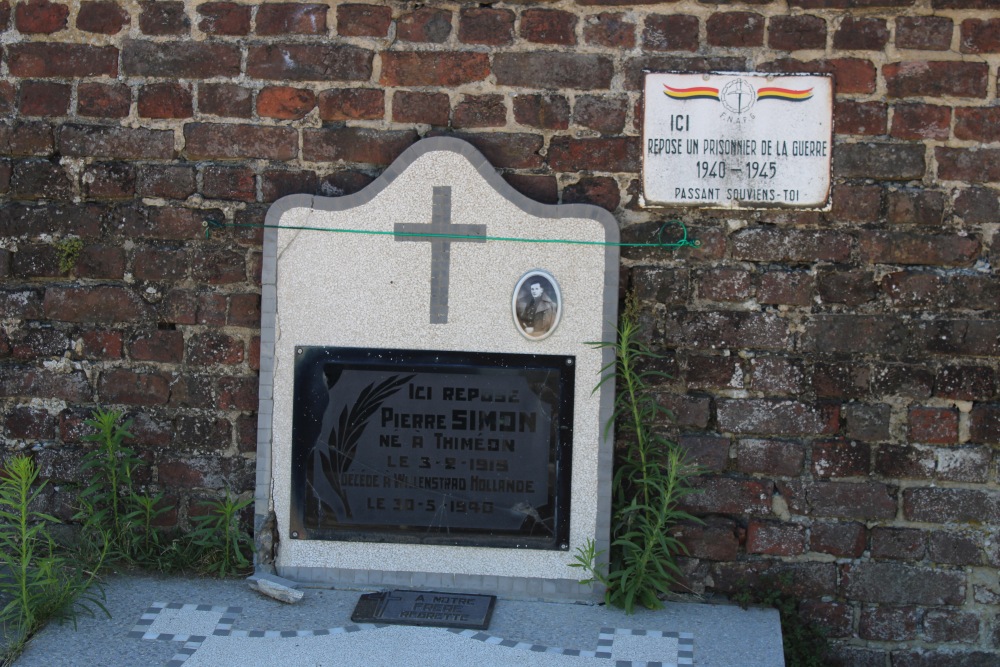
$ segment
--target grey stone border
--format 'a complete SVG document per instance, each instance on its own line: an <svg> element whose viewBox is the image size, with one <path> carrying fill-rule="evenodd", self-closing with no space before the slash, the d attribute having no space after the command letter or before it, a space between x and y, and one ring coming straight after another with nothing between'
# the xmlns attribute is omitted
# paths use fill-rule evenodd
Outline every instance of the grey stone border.
<svg viewBox="0 0 1000 667"><path fill-rule="evenodd" d="M585 204L543 204L521 194L505 181L482 153L468 142L454 137L434 137L421 140L410 146L373 182L357 193L340 197L324 197L302 194L289 195L278 200L268 209L263 236L260 369L254 530L257 537L273 506L271 497L272 433L276 317L277 309L277 255L278 227L282 216L293 208L309 208L320 211L343 211L366 204L383 191L414 162L429 152L448 151L465 157L495 191L524 212L538 218L582 218L601 222L605 232L605 265L602 341L616 341L620 248L620 231L617 221L611 213L597 206ZM595 599L604 593L594 587L581 585L575 579L543 580L537 578L434 574L409 572L374 572L333 568L292 567L282 574L289 578L312 583L409 586L416 587L430 585L519 597ZM598 436L598 489L595 543L597 552L604 554L599 565L605 565L610 543L614 433L609 429ZM601 384L599 396L599 420L602 427L613 415L614 389L611 383ZM614 351L606 347L602 351L602 368L614 362Z"/></svg>

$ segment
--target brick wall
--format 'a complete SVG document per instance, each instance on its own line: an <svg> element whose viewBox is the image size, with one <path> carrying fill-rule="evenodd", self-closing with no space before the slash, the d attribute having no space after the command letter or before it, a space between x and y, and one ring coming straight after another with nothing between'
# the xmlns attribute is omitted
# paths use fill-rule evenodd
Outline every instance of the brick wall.
<svg viewBox="0 0 1000 667"><path fill-rule="evenodd" d="M681 217L703 243L699 251L624 250L623 277L644 301L643 329L674 379L662 385L662 400L678 414L677 437L708 470L690 504L707 522L681 529L692 555L683 562L690 587L727 594L747 582L790 573L805 613L829 625L844 665L995 665L1000 641L1000 534L998 338L1000 187L1000 25L996 0L757 0L652 2L615 0L498 3L283 3L0 0L0 421L3 453L31 450L52 483L48 500L63 517L71 511L63 485L77 480L83 420L95 405L122 408L133 418L151 484L169 493L181 525L198 499L253 487L261 234L253 226L203 234L203 221L260 224L270 202L289 193L348 194L362 188L419 137L449 133L470 140L522 192L543 202L591 202L615 212L626 240L651 240L665 217ZM638 207L642 68L689 71L833 72L836 92L833 207L830 212L649 211ZM71 270L60 269L60 242L79 237L84 248Z"/></svg>

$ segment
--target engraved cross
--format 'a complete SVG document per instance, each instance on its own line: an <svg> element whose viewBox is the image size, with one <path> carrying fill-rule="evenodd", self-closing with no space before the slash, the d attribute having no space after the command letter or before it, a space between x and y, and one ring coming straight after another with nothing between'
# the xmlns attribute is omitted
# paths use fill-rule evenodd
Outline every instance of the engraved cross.
<svg viewBox="0 0 1000 667"><path fill-rule="evenodd" d="M394 233L411 234L415 236L395 236L396 241L411 242L431 242L431 279L430 324L443 324L448 322L448 304L451 242L485 242L486 225L478 224L451 224L451 186L433 186L432 219L430 223L399 223L394 226ZM451 238L447 236L423 236L423 234L476 236L484 238Z"/></svg>

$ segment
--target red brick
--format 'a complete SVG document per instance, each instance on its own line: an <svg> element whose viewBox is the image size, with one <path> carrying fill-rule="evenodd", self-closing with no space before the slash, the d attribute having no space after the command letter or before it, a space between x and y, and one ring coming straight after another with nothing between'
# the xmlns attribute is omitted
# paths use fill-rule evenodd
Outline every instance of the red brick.
<svg viewBox="0 0 1000 667"><path fill-rule="evenodd" d="M347 45L312 44L278 44L250 47L247 65L247 73L256 78L301 81L344 81L351 80L366 81L371 77L374 54L370 51ZM385 78L386 57L383 55L383 78ZM424 56L437 56L437 54L425 52Z"/></svg>
<svg viewBox="0 0 1000 667"><path fill-rule="evenodd" d="M15 5L14 12L15 25L18 31L27 34L49 34L57 32L66 28L69 8L66 4L49 2L49 0L30 0Z"/></svg>
<svg viewBox="0 0 1000 667"><path fill-rule="evenodd" d="M198 98L199 113L225 117L250 118L252 114L252 90L233 84L213 84L203 83L199 85Z"/></svg>
<svg viewBox="0 0 1000 667"><path fill-rule="evenodd" d="M435 52L425 51L423 52L386 52L382 54L382 70L379 82L386 86L437 86L452 87L484 80L490 75L489 58L485 53Z"/></svg>
<svg viewBox="0 0 1000 667"><path fill-rule="evenodd" d="M140 117L160 119L177 118L189 118L193 116L193 99L191 89L189 85L169 83L155 83L142 86L138 94L137 109Z"/></svg>
<svg viewBox="0 0 1000 667"><path fill-rule="evenodd" d="M905 7L912 6L917 0L789 0L788 6L809 9L835 8L840 9L867 8L884 7Z"/></svg>
<svg viewBox="0 0 1000 667"><path fill-rule="evenodd" d="M385 114L384 92L378 89L356 88L332 89L321 92L318 97L319 115L321 120L330 121L357 120L378 120L383 118Z"/></svg>
<svg viewBox="0 0 1000 667"><path fill-rule="evenodd" d="M76 27L83 31L110 35L114 35L121 31L123 27L129 24L130 20L128 13L115 2L107 1L97 1L93 2L82 2L76 18Z"/></svg>
<svg viewBox="0 0 1000 667"><path fill-rule="evenodd" d="M554 137L550 143L548 155L549 166L556 171L579 171L583 170L621 172L634 172L638 170L640 162L640 145L636 137L620 138L586 138L576 139L569 137Z"/></svg>
<svg viewBox="0 0 1000 667"><path fill-rule="evenodd" d="M627 111L627 99L620 97L609 97L585 95L577 98L573 111L573 117L576 124L596 130L604 134L620 134L624 127Z"/></svg>
<svg viewBox="0 0 1000 667"><path fill-rule="evenodd" d="M316 173L310 170L276 170L265 170L261 176L261 186L262 200L266 202L275 201L286 195L302 193L316 193L319 189L319 183Z"/></svg>
<svg viewBox="0 0 1000 667"><path fill-rule="evenodd" d="M277 160L288 160L296 157L298 146L298 138L296 130L286 127L265 127L246 124L228 124L190 123L184 126L185 140L185 152L189 159L250 159L255 158Z"/></svg>
<svg viewBox="0 0 1000 667"><path fill-rule="evenodd" d="M266 87L259 92L257 99L257 112L259 116L287 120L296 120L302 118L312 110L316 104L316 96L311 90L282 86Z"/></svg>
<svg viewBox="0 0 1000 667"><path fill-rule="evenodd" d="M736 462L738 470L743 473L773 475L792 477L801 476L805 458L805 451L800 443L789 441L753 439L744 439L739 441L736 451L737 455Z"/></svg>
<svg viewBox="0 0 1000 667"><path fill-rule="evenodd" d="M857 558L861 556L865 550L867 542L866 528L863 524L853 522L845 523L827 523L817 522L812 524L810 535L809 549L815 552L831 554L838 557Z"/></svg>
<svg viewBox="0 0 1000 667"><path fill-rule="evenodd" d="M492 94L484 95L467 95L456 105L452 125L456 128L501 127L506 126L506 115L507 111L504 102L503 96Z"/></svg>
<svg viewBox="0 0 1000 667"><path fill-rule="evenodd" d="M198 26L201 31L211 35L240 36L249 34L251 22L251 7L233 2L209 2L198 6L198 11L200 18Z"/></svg>
<svg viewBox="0 0 1000 667"><path fill-rule="evenodd" d="M337 7L337 30L339 35L357 37L387 37L392 21L392 11L391 7L360 4L345 4Z"/></svg>
<svg viewBox="0 0 1000 667"><path fill-rule="evenodd" d="M619 49L632 49L636 43L635 30L636 24L625 19L625 14L604 12L596 15L585 16L583 32L585 42L589 44Z"/></svg>
<svg viewBox="0 0 1000 667"><path fill-rule="evenodd" d="M366 128L323 128L303 130L303 160L325 162L340 160L360 163L388 165L404 150L417 140L415 131L379 131Z"/></svg>
<svg viewBox="0 0 1000 667"><path fill-rule="evenodd" d="M447 93L432 93L401 91L397 91L392 98L392 121L403 123L421 123L439 126L445 126L449 125L450 109L450 102Z"/></svg>
<svg viewBox="0 0 1000 667"><path fill-rule="evenodd" d="M939 369L935 380L934 395L955 400L990 400L996 395L996 378L994 370L986 366L964 365L945 365Z"/></svg>
<svg viewBox="0 0 1000 667"><path fill-rule="evenodd" d="M923 559L926 551L926 537L923 530L908 528L890 528L877 526L871 529L871 554L873 558L882 559L917 561Z"/></svg>
<svg viewBox="0 0 1000 667"><path fill-rule="evenodd" d="M869 271L860 271L827 269L817 270L817 288L821 301L828 304L833 303L843 304L851 306L858 306L872 301L878 294L877 288L874 282L874 274Z"/></svg>
<svg viewBox="0 0 1000 667"><path fill-rule="evenodd" d="M320 4L277 3L265 3L258 7L256 22L256 32L260 35L295 34L318 35L327 34L327 18L328 6Z"/></svg>
<svg viewBox="0 0 1000 667"><path fill-rule="evenodd" d="M885 19L847 16L843 19L834 36L833 45L835 49L854 50L869 50L882 51L889 40L889 31Z"/></svg>
<svg viewBox="0 0 1000 667"><path fill-rule="evenodd" d="M880 563L870 562L841 566L842 588L847 597L860 601L891 605L906 604L933 606L944 604L949 605L960 605L965 601L965 573L948 570L926 568L894 563Z"/></svg>
<svg viewBox="0 0 1000 667"><path fill-rule="evenodd" d="M729 459L730 439L713 435L686 434L680 436L678 440L679 447L684 451L690 462L709 471L722 472L728 467Z"/></svg>
<svg viewBox="0 0 1000 667"><path fill-rule="evenodd" d="M232 326L238 326L256 328L260 326L261 311L260 308L260 294L248 293L246 294L234 294L230 296L230 304L227 323Z"/></svg>
<svg viewBox="0 0 1000 667"><path fill-rule="evenodd" d="M696 349L721 349L744 348L769 349L788 349L790 340L787 322L771 313L747 312L722 310L710 312L685 312L669 313L663 324L664 343L669 346L681 346ZM734 408L737 412L741 409L737 404ZM741 407L748 408L753 404L747 404Z"/></svg>
<svg viewBox="0 0 1000 667"><path fill-rule="evenodd" d="M508 9L480 8L464 8L460 11L458 36L460 42L468 44L479 44L496 46L510 44L513 40L513 30L515 17L514 12Z"/></svg>
<svg viewBox="0 0 1000 667"><path fill-rule="evenodd" d="M798 612L805 621L815 627L822 628L826 638L845 638L853 636L853 611L851 605L842 603L807 600L799 604Z"/></svg>
<svg viewBox="0 0 1000 667"><path fill-rule="evenodd" d="M468 132L449 134L470 143L486 157L488 161L498 169L538 169L544 164L540 155L543 145L543 138L539 135L523 133L517 133L505 134L493 132L474 133ZM444 131L434 131L428 134L433 136L444 135Z"/></svg>
<svg viewBox="0 0 1000 667"><path fill-rule="evenodd" d="M801 525L768 521L750 520L747 530L747 536L746 549L748 553L782 556L794 556L803 553L805 549L805 529Z"/></svg>
<svg viewBox="0 0 1000 667"><path fill-rule="evenodd" d="M1000 19L993 18L988 20L974 19L965 19L960 26L960 48L963 53L1000 53Z"/></svg>
<svg viewBox="0 0 1000 667"><path fill-rule="evenodd" d="M203 247L192 254L192 278L199 283L213 285L245 282L247 277L245 251L220 248Z"/></svg>
<svg viewBox="0 0 1000 667"><path fill-rule="evenodd" d="M452 32L452 12L444 9L423 6L401 15L397 20L396 36L400 41L430 43L444 43Z"/></svg>
<svg viewBox="0 0 1000 667"><path fill-rule="evenodd" d="M555 204L559 202L558 183L554 176L526 174L513 174L509 173L502 177L517 191L533 200L547 204Z"/></svg>
<svg viewBox="0 0 1000 667"><path fill-rule="evenodd" d="M954 199L954 212L967 223L978 224L989 222L1000 216L1000 198L995 191L985 188L973 186L956 189L957 195Z"/></svg>
<svg viewBox="0 0 1000 667"><path fill-rule="evenodd" d="M915 639L923 617L923 610L915 607L877 607L864 609L861 614L858 633L862 639L878 641L903 641Z"/></svg>
<svg viewBox="0 0 1000 667"><path fill-rule="evenodd" d="M887 123L887 105L882 102L858 102L850 100L840 100L835 103L834 120L836 134L855 135L880 135L886 133Z"/></svg>
<svg viewBox="0 0 1000 667"><path fill-rule="evenodd" d="M955 109L956 124L955 129L955 136L959 139L972 140L987 143L1000 141L1000 109L993 107L960 107Z"/></svg>
<svg viewBox="0 0 1000 667"><path fill-rule="evenodd" d="M980 627L979 619L976 613L956 610L938 609L926 610L923 623L924 636L927 641L934 642L958 642L973 643L978 640Z"/></svg>
<svg viewBox="0 0 1000 667"><path fill-rule="evenodd" d="M10 181L10 193L13 198L20 199L71 199L73 195L71 182L67 173L62 166L43 159L20 160L14 163Z"/></svg>
<svg viewBox="0 0 1000 667"><path fill-rule="evenodd" d="M721 267L704 271L698 275L699 287L699 296L712 301L737 302L744 301L750 297L753 291L752 274L744 269L727 268Z"/></svg>
<svg viewBox="0 0 1000 667"><path fill-rule="evenodd" d="M817 478L867 477L871 458L871 449L867 444L850 441L838 440L815 443L812 448L812 473Z"/></svg>
<svg viewBox="0 0 1000 667"><path fill-rule="evenodd" d="M129 76L202 79L216 77L238 78L241 68L241 54L239 45L205 42L126 40L123 47L122 60L124 73Z"/></svg>
<svg viewBox="0 0 1000 667"><path fill-rule="evenodd" d="M761 226L742 229L731 236L733 258L750 261L782 263L787 262L810 262L814 261L843 262L850 258L853 242L849 236L835 232L782 229Z"/></svg>
<svg viewBox="0 0 1000 667"><path fill-rule="evenodd" d="M42 42L23 42L6 46L6 59L11 76L20 77L54 77L65 78L103 76L118 77L118 49L112 46L99 47L86 45Z"/></svg>
<svg viewBox="0 0 1000 667"><path fill-rule="evenodd" d="M43 81L25 81L21 83L19 94L19 111L22 116L65 116L69 110L71 87L67 84Z"/></svg>
<svg viewBox="0 0 1000 667"><path fill-rule="evenodd" d="M718 517L708 517L703 524L684 523L675 527L671 534L685 546L687 555L695 558L713 561L731 561L737 559L739 548L739 540L737 536L737 527L732 520Z"/></svg>
<svg viewBox="0 0 1000 667"><path fill-rule="evenodd" d="M180 35L190 32L190 22L186 14L183 2L174 0L157 0L140 2L139 28L143 34L153 36Z"/></svg>
<svg viewBox="0 0 1000 667"><path fill-rule="evenodd" d="M858 143L839 146L834 158L834 171L836 175L845 178L870 178L878 180L913 180L923 178L926 168L924 145L877 143Z"/></svg>
<svg viewBox="0 0 1000 667"><path fill-rule="evenodd" d="M258 377L222 377L217 382L217 400L216 407L221 410L236 410L249 411L256 410L258 406Z"/></svg>
<svg viewBox="0 0 1000 667"><path fill-rule="evenodd" d="M233 365L241 363L244 357L244 347L242 341L226 334L215 332L192 334L187 343L187 364L200 366L214 364Z"/></svg>
<svg viewBox="0 0 1000 667"><path fill-rule="evenodd" d="M237 444L238 448L241 453L252 453L256 452L257 442L257 416L252 415L240 415L235 421L237 432Z"/></svg>
<svg viewBox="0 0 1000 667"><path fill-rule="evenodd" d="M827 26L825 20L820 17L811 15L798 15L796 16L775 16L771 18L768 30L768 46L772 48L787 51L793 51L807 49L823 49L826 45Z"/></svg>
<svg viewBox="0 0 1000 667"><path fill-rule="evenodd" d="M859 254L866 262L945 266L968 266L977 259L981 248L978 240L967 236L937 235L921 235L905 233L863 232L859 240Z"/></svg>
<svg viewBox="0 0 1000 667"><path fill-rule="evenodd" d="M0 116L6 116L10 114L14 111L16 103L17 91L16 87L10 82L4 81L0 83Z"/></svg>
<svg viewBox="0 0 1000 667"><path fill-rule="evenodd" d="M993 444L1000 444L1000 404L990 403L981 403L974 406L970 414L970 442Z"/></svg>
<svg viewBox="0 0 1000 667"><path fill-rule="evenodd" d="M938 163L938 178L945 180L980 182L987 182L1000 181L1000 149L973 149L938 147L935 150L935 156Z"/></svg>
<svg viewBox="0 0 1000 667"><path fill-rule="evenodd" d="M0 27L2 27L2 31L6 31L9 25L11 13L11 8L9 0L2 0L0 3Z"/></svg>
<svg viewBox="0 0 1000 667"><path fill-rule="evenodd" d="M584 203L599 206L609 211L615 211L620 203L621 199L621 194L619 186L613 178L605 177L585 177L572 184L567 184L562 190L562 203L566 204L575 203Z"/></svg>
<svg viewBox="0 0 1000 667"><path fill-rule="evenodd" d="M166 404L170 393L170 383L169 374L157 372L138 373L125 369L114 369L101 373L98 385L98 391L102 404L123 404L149 406Z"/></svg>
<svg viewBox="0 0 1000 667"><path fill-rule="evenodd" d="M835 517L862 520L890 519L896 516L896 502L891 494L890 487L880 483L871 482L865 483L819 482L809 486L807 490L809 513L814 516Z"/></svg>
<svg viewBox="0 0 1000 667"><path fill-rule="evenodd" d="M207 292L194 292L181 289L177 289L167 293L161 303L159 310L159 318L166 323L185 324L198 324L212 326L221 326L225 324L225 317L227 301L224 295Z"/></svg>
<svg viewBox="0 0 1000 667"><path fill-rule="evenodd" d="M987 91L988 65L984 63L953 61L913 61L887 64L882 69L886 81L887 93L890 98L919 97L941 97L948 96L978 98L985 98Z"/></svg>
<svg viewBox="0 0 1000 667"><path fill-rule="evenodd" d="M570 109L568 101L565 97L557 95L516 95L513 102L514 116L517 123L538 128L559 130L568 128Z"/></svg>
<svg viewBox="0 0 1000 667"><path fill-rule="evenodd" d="M190 260L187 252L181 249L165 248L146 248L135 253L133 274L138 280L159 281L168 280L175 281L184 279L188 273Z"/></svg>
<svg viewBox="0 0 1000 667"><path fill-rule="evenodd" d="M725 477L700 476L693 483L693 487L699 489L697 493L687 496L683 502L686 511L693 511L698 513L729 514L741 515L748 514L769 514L771 509L772 483L756 480L742 480Z"/></svg>
<svg viewBox="0 0 1000 667"><path fill-rule="evenodd" d="M799 394L806 390L805 371L801 360L775 356L757 356L751 360L751 374L750 383L753 388L770 396L785 394Z"/></svg>
<svg viewBox="0 0 1000 667"><path fill-rule="evenodd" d="M904 517L911 521L923 521L941 524L951 522L977 524L996 522L1000 516L1000 494L994 491L975 489L945 488L909 488L904 491L903 500Z"/></svg>
<svg viewBox="0 0 1000 667"><path fill-rule="evenodd" d="M889 193L888 200L888 221L893 224L915 224L933 226L941 225L946 204L946 196L943 192L920 190L899 190Z"/></svg>
<svg viewBox="0 0 1000 667"><path fill-rule="evenodd" d="M696 51L698 47L699 19L695 16L676 14L669 15L653 14L645 18L642 36L642 43L645 48L652 51Z"/></svg>
<svg viewBox="0 0 1000 667"><path fill-rule="evenodd" d="M769 271L761 275L759 285L757 289L757 298L759 302L765 304L808 305L812 304L813 279L808 273L800 271Z"/></svg>
<svg viewBox="0 0 1000 667"><path fill-rule="evenodd" d="M83 358L94 360L113 360L123 358L123 338L121 332L108 330L84 331L80 336Z"/></svg>
<svg viewBox="0 0 1000 667"><path fill-rule="evenodd" d="M136 361L147 361L169 363L179 363L183 360L184 344L184 337L182 331L158 330L145 335L141 335L130 344L129 349L130 357Z"/></svg>
<svg viewBox="0 0 1000 667"><path fill-rule="evenodd" d="M975 533L969 534L934 530L929 532L927 539L927 554L932 561L937 563L955 565L979 565L983 564L982 548L979 539Z"/></svg>
<svg viewBox="0 0 1000 667"><path fill-rule="evenodd" d="M5 424L8 438L35 439L54 439L56 431L56 418L45 411L24 407L18 407L11 410L6 417Z"/></svg>
<svg viewBox="0 0 1000 667"><path fill-rule="evenodd" d="M254 201L256 197L256 185L254 172L249 167L210 165L204 168L202 172L202 193L206 198L244 201Z"/></svg>
<svg viewBox="0 0 1000 667"><path fill-rule="evenodd" d="M950 49L954 27L952 19L939 16L916 16L912 17L898 16L895 21L896 29L895 41L897 48L906 49L945 51Z"/></svg>
<svg viewBox="0 0 1000 667"><path fill-rule="evenodd" d="M494 73L499 84L504 85L551 89L562 88L571 88L593 90L609 88L614 68L610 58L596 55L554 52L532 52L530 53L498 53L494 60Z"/></svg>
<svg viewBox="0 0 1000 667"><path fill-rule="evenodd" d="M128 115L131 104L131 92L128 86L121 84L81 83L78 85L77 100L77 113L84 116L115 118L122 118Z"/></svg>
<svg viewBox="0 0 1000 667"><path fill-rule="evenodd" d="M93 392L83 372L64 373L44 370L28 366L6 364L0 367L0 397L34 397L41 396L73 402L90 402L93 398Z"/></svg>
<svg viewBox="0 0 1000 667"><path fill-rule="evenodd" d="M172 130L150 130L143 128L135 128L65 124L59 130L59 150L68 157L120 158L125 159L171 159L174 155L174 134Z"/></svg>
<svg viewBox="0 0 1000 667"><path fill-rule="evenodd" d="M930 139L947 140L950 134L951 116L951 107L920 104L899 104L893 106L894 112L891 131L891 137L907 140L915 140Z"/></svg>
<svg viewBox="0 0 1000 667"><path fill-rule="evenodd" d="M83 174L83 182L86 187L87 195L96 199L129 199L135 196L135 166L126 162L106 162L90 165Z"/></svg>
<svg viewBox="0 0 1000 667"><path fill-rule="evenodd" d="M749 588L755 588L762 591L772 591L778 588L787 595L799 600L832 597L836 594L837 584L837 573L835 563L786 562L776 559L757 559L752 561L719 563L712 566L711 575L717 591L732 593Z"/></svg>
<svg viewBox="0 0 1000 667"><path fill-rule="evenodd" d="M840 94L874 93L875 89L877 72L874 64L869 60L853 58L839 58L827 60L811 61L805 61L787 58L760 64L757 69L762 72L772 72L784 74L791 73L833 73L835 93Z"/></svg>
<svg viewBox="0 0 1000 667"><path fill-rule="evenodd" d="M196 191L194 167L185 165L145 165L139 169L136 185L137 194L141 196L156 197L172 199L185 199Z"/></svg>
<svg viewBox="0 0 1000 667"><path fill-rule="evenodd" d="M552 9L527 9L521 13L519 32L520 36L530 42L546 44L567 45L576 45L576 31L577 17L570 12Z"/></svg>
<svg viewBox="0 0 1000 667"><path fill-rule="evenodd" d="M732 47L747 47L762 46L764 41L765 20L762 15L750 12L725 12L712 14L706 22L708 44L713 46Z"/></svg>
<svg viewBox="0 0 1000 667"><path fill-rule="evenodd" d="M128 322L143 319L148 309L145 303L130 291L122 287L106 286L94 286L92 287L51 287L45 290L45 316L49 319L66 322L99 322L103 323Z"/></svg>
<svg viewBox="0 0 1000 667"><path fill-rule="evenodd" d="M115 247L86 245L82 250L77 260L74 272L78 277L96 279L120 279L124 277L125 263L125 255L121 248Z"/></svg>

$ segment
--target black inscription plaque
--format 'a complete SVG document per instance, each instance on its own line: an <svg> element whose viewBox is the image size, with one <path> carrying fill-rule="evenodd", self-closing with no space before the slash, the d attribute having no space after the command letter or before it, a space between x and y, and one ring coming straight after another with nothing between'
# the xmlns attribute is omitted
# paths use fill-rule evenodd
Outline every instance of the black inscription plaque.
<svg viewBox="0 0 1000 667"><path fill-rule="evenodd" d="M293 414L291 528L292 539L394 542L568 550L574 357L559 356L314 347L299 347L296 354Z"/></svg>
<svg viewBox="0 0 1000 667"><path fill-rule="evenodd" d="M497 596L426 591L410 591L394 590L378 593L365 594L361 596L351 617L354 623L380 623L474 629L484 630L488 628Z"/></svg>

